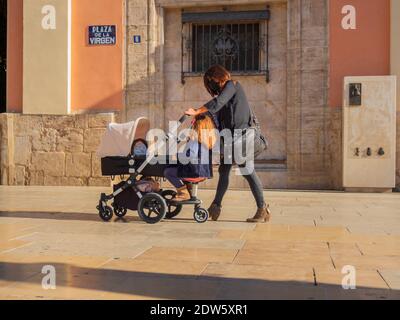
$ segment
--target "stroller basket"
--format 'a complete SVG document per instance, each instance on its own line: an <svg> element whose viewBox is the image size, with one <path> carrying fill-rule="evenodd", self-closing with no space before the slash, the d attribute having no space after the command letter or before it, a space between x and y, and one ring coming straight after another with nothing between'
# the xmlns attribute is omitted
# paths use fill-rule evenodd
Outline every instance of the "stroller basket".
<svg viewBox="0 0 400 320"><path fill-rule="evenodd" d="M101 159L101 170L103 176L110 176L127 175L135 173L145 160L145 156L139 158L136 156L135 158L127 157L105 157ZM153 164L155 165L148 164L139 174L146 176L159 177L163 177L164 171L167 165L165 164Z"/></svg>

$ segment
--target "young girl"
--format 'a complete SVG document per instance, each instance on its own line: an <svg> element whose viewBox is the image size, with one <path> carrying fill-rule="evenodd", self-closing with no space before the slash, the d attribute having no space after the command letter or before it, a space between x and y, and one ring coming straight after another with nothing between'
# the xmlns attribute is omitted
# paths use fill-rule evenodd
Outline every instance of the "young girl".
<svg viewBox="0 0 400 320"><path fill-rule="evenodd" d="M179 202L190 200L190 194L186 186L181 179L190 178L212 178L212 170L210 150L212 149L216 142L217 136L215 132L216 127L213 120L209 114L202 114L195 117L193 124L193 129L195 133L186 144L184 156L190 162L186 164L180 164L178 160L178 165L171 166L165 169L164 175L167 179L177 190L177 194L174 199L174 201Z"/></svg>

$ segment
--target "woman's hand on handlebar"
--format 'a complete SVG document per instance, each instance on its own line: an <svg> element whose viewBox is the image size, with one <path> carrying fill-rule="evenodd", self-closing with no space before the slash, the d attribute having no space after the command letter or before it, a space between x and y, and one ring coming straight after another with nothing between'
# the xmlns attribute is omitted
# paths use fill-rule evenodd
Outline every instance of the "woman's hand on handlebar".
<svg viewBox="0 0 400 320"><path fill-rule="evenodd" d="M208 112L208 109L204 106L202 106L202 107L198 109L190 108L189 109L185 111L185 114L189 116L196 116L200 114L202 114Z"/></svg>
<svg viewBox="0 0 400 320"><path fill-rule="evenodd" d="M185 113L186 115L191 116L195 116L199 113L196 112L198 111L193 108L190 108L186 110Z"/></svg>

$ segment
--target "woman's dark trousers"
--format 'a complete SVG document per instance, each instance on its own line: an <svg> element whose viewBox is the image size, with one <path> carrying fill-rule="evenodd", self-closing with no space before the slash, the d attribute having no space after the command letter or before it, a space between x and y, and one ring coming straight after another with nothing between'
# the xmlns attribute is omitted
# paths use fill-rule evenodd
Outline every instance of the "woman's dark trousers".
<svg viewBox="0 0 400 320"><path fill-rule="evenodd" d="M229 184L229 178L232 167L232 164L221 164L219 167L219 178L218 185L214 201L212 202L221 207L222 200L228 188ZM254 169L250 175L243 175L249 184L253 195L256 201L258 208L265 208L265 202L263 194L263 188L260 180L255 170Z"/></svg>

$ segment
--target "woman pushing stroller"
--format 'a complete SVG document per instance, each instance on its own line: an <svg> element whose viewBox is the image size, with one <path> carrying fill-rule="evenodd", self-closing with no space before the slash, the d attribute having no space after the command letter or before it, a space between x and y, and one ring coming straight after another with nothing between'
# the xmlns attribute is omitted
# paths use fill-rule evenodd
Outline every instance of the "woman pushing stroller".
<svg viewBox="0 0 400 320"><path fill-rule="evenodd" d="M185 113L190 116L198 116L209 112L218 116L219 128L220 131L227 129L233 131L239 129L244 132L251 127L251 120L253 116L244 90L239 82L232 81L230 73L223 67L219 65L214 65L204 74L204 84L206 89L213 98L213 99L203 106L197 109L192 108L188 109ZM252 172L244 174L244 177L248 182L257 205L257 211L253 218L247 219L247 222L266 222L270 220L271 213L264 199L262 183L254 169ZM222 205L222 200L229 186L229 175L233 165L222 161L219 167L219 178L217 190L213 202L208 210L210 215L214 221L218 220L221 213Z"/></svg>

